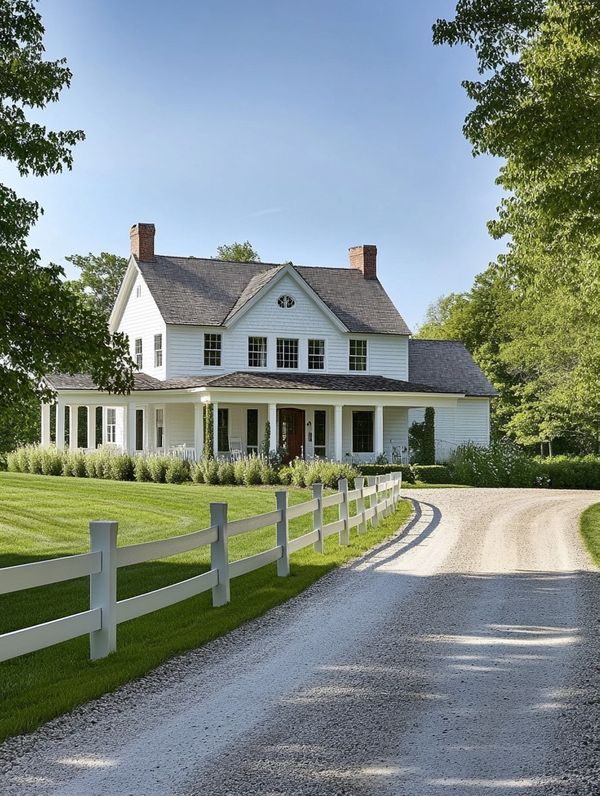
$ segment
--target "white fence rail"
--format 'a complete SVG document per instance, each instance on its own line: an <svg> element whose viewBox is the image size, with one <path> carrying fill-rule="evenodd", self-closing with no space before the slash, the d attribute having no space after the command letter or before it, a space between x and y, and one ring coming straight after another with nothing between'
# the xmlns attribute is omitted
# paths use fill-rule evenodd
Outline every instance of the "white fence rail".
<svg viewBox="0 0 600 796"><path fill-rule="evenodd" d="M366 533L368 521L375 526L379 520L395 509L400 497L401 473L391 473L384 476L369 477L367 486L364 477L355 478L355 488L349 492L347 479L339 480L337 492L324 497L322 484L313 484L313 499L295 506L288 506L288 492L276 492L277 510L229 522L226 503L210 503L211 526L205 529L184 535L122 547L117 546L118 523L110 521L90 522L90 552L81 554L0 569L0 595L86 576L90 577L90 608L86 611L0 635L0 662L81 636L89 634L91 659L103 658L116 650L117 625L211 590L213 607L230 602L230 580L276 562L278 576L289 576L291 554L312 544L317 552L324 552L324 539L338 533L340 545L349 545L351 528L358 527L358 533ZM211 546L211 563L208 571L179 582L123 600L117 601L117 573L119 568L186 552L205 545ZM276 525L275 547L236 561L229 561L228 542L230 537ZM312 513L313 530L293 539L289 538L289 521ZM338 520L323 524L324 508L338 505ZM355 514L349 513L352 502L356 505Z"/></svg>

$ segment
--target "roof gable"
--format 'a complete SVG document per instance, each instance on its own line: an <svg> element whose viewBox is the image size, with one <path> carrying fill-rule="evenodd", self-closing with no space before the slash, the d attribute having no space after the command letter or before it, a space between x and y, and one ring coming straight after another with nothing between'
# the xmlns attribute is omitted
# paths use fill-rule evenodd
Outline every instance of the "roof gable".
<svg viewBox="0 0 600 796"><path fill-rule="evenodd" d="M233 324L247 312L279 283L292 280L290 281L295 285L307 296L309 301L316 304L321 311L337 328L344 332L349 330L339 318L304 279L299 275L292 264L286 264L258 275L252 279L231 313L226 320L228 325ZM286 275L290 280L285 280Z"/></svg>
<svg viewBox="0 0 600 796"><path fill-rule="evenodd" d="M156 256L155 262L141 262L137 264L165 322L170 324L210 326L223 326L258 295L262 289L286 269L301 279L322 304L322 308L336 318L340 327L352 332L397 334L408 335L410 331L378 280L365 280L359 271L348 268L330 268L284 265L273 263L235 262L187 257Z"/></svg>

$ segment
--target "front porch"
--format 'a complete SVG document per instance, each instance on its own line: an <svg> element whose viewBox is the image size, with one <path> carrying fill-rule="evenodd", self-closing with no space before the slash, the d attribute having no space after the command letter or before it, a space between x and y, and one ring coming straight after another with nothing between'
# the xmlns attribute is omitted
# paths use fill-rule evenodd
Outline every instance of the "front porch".
<svg viewBox="0 0 600 796"><path fill-rule="evenodd" d="M288 401L270 402L195 401L155 403L104 397L105 403L69 399L61 394L55 404L42 406L41 443L44 447L53 443L60 449L92 451L100 447L139 453L164 453L194 460L202 457L205 445L206 413L213 413L213 454L217 457L234 457L262 452L268 422L269 450L281 452L285 460L296 458L324 458L339 461L369 462L384 454L388 461L406 461L408 453L408 408L378 404L299 404Z"/></svg>

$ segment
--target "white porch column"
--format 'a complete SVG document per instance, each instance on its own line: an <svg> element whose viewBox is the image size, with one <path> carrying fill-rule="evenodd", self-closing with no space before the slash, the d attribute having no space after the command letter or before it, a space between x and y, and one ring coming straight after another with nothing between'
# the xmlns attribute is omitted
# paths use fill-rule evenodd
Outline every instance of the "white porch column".
<svg viewBox="0 0 600 796"><path fill-rule="evenodd" d="M92 405L87 405L87 448L90 450L96 450L96 406Z"/></svg>
<svg viewBox="0 0 600 796"><path fill-rule="evenodd" d="M199 402L194 404L194 438L195 456L197 461L201 459L203 454L204 440L204 425L203 421L204 417L203 412L204 407L202 403Z"/></svg>
<svg viewBox="0 0 600 796"><path fill-rule="evenodd" d="M277 404L268 404L268 415L270 430L269 451L277 451Z"/></svg>
<svg viewBox="0 0 600 796"><path fill-rule="evenodd" d="M343 457L342 444L342 421L343 409L342 405L335 405L334 410L334 460L341 463Z"/></svg>
<svg viewBox="0 0 600 796"><path fill-rule="evenodd" d="M375 408L374 425L374 452L376 456L384 453L384 437L383 414L383 406L378 404Z"/></svg>
<svg viewBox="0 0 600 796"><path fill-rule="evenodd" d="M69 450L75 450L78 448L78 405L69 404Z"/></svg>
<svg viewBox="0 0 600 796"><path fill-rule="evenodd" d="M40 442L43 447L48 447L50 444L50 404L46 403L42 403L41 408L41 433Z"/></svg>
<svg viewBox="0 0 600 796"><path fill-rule="evenodd" d="M56 403L56 449L63 450L65 446L65 403L59 397Z"/></svg>
<svg viewBox="0 0 600 796"><path fill-rule="evenodd" d="M125 433L124 431L125 446L128 453L135 454L136 444L136 403L130 400L127 405L125 412Z"/></svg>
<svg viewBox="0 0 600 796"><path fill-rule="evenodd" d="M213 454L214 458L218 458L218 452L219 454L218 445L218 402L214 401L212 405L213 407Z"/></svg>

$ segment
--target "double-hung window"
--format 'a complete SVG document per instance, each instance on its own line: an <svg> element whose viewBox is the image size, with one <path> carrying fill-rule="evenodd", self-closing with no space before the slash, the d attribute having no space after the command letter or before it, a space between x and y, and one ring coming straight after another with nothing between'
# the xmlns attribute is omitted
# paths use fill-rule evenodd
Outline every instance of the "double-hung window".
<svg viewBox="0 0 600 796"><path fill-rule="evenodd" d="M374 424L372 411L354 411L352 415L352 449L353 453L369 453L373 452L373 430Z"/></svg>
<svg viewBox="0 0 600 796"><path fill-rule="evenodd" d="M326 455L326 410L315 410L314 417L314 452L315 456L324 458Z"/></svg>
<svg viewBox="0 0 600 796"><path fill-rule="evenodd" d="M161 449L164 445L164 411L161 407L156 409L155 418L156 444L156 448Z"/></svg>
<svg viewBox="0 0 600 796"><path fill-rule="evenodd" d="M247 411L247 454L249 455L258 453L258 409L254 408L249 408Z"/></svg>
<svg viewBox="0 0 600 796"><path fill-rule="evenodd" d="M218 452L229 452L229 410L226 408L218 408L218 415L217 429L218 435Z"/></svg>
<svg viewBox="0 0 600 796"><path fill-rule="evenodd" d="M250 336L248 339L248 367L267 367L267 338L265 337Z"/></svg>
<svg viewBox="0 0 600 796"><path fill-rule="evenodd" d="M349 339L349 371L367 371L367 339Z"/></svg>
<svg viewBox="0 0 600 796"><path fill-rule="evenodd" d="M204 333L204 366L221 366L222 340L222 335L219 333Z"/></svg>
<svg viewBox="0 0 600 796"><path fill-rule="evenodd" d="M277 368L288 369L298 369L298 339L278 338L277 341Z"/></svg>
<svg viewBox="0 0 600 796"><path fill-rule="evenodd" d="M106 443L116 443L116 408L106 408Z"/></svg>
<svg viewBox="0 0 600 796"><path fill-rule="evenodd" d="M154 367L162 367L163 359L162 334L154 335Z"/></svg>
<svg viewBox="0 0 600 796"><path fill-rule="evenodd" d="M321 339L308 339L308 370L323 370L325 366L325 341Z"/></svg>
<svg viewBox="0 0 600 796"><path fill-rule="evenodd" d="M138 370L142 370L143 364L142 342L142 338L136 338L134 342L134 353L135 363Z"/></svg>

